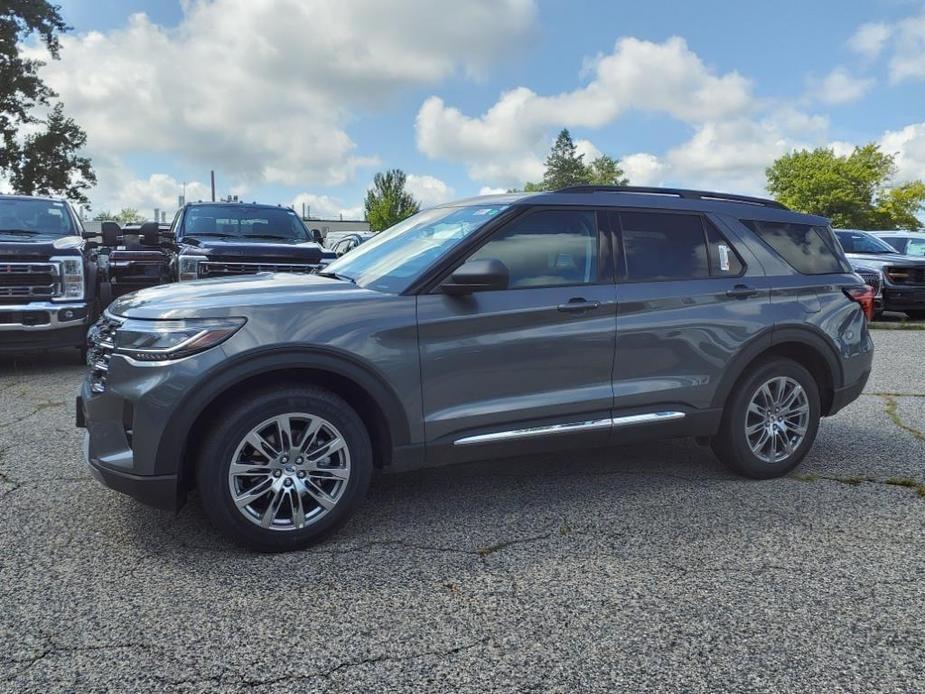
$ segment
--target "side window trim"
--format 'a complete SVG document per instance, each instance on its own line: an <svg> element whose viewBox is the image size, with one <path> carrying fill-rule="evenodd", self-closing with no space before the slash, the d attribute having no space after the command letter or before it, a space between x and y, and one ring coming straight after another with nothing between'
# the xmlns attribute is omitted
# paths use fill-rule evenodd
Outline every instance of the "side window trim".
<svg viewBox="0 0 925 694"><path fill-rule="evenodd" d="M740 278L746 275L748 270L748 265L733 243L729 241L728 236L706 215L700 214L701 224L703 228L706 245L710 276L711 279L719 279ZM738 273L717 274L714 272L712 255L710 252L710 241L707 225L710 225L729 250L737 259L741 268Z"/></svg>

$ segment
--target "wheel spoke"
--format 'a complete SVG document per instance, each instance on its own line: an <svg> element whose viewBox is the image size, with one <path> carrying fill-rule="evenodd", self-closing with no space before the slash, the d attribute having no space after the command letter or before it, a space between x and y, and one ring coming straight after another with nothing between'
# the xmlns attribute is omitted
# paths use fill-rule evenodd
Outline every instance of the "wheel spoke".
<svg viewBox="0 0 925 694"><path fill-rule="evenodd" d="M746 427L746 434L750 437L759 432L763 428L768 427L764 421L760 421L760 422Z"/></svg>
<svg viewBox="0 0 925 694"><path fill-rule="evenodd" d="M289 498L292 511L292 523L297 530L305 526L305 512L302 500L302 493L304 490L304 486L298 483L289 489Z"/></svg>
<svg viewBox="0 0 925 694"><path fill-rule="evenodd" d="M327 458L345 447L345 443L342 438L337 437L318 448L307 453L309 463L316 463L325 458Z"/></svg>
<svg viewBox="0 0 925 694"><path fill-rule="evenodd" d="M312 419L304 432L300 443L299 450L304 453L313 445L322 426L321 420L317 419Z"/></svg>
<svg viewBox="0 0 925 694"><path fill-rule="evenodd" d="M271 527L273 522L276 518L283 501L286 497L282 487L277 487L274 491L270 502L261 517L261 526L265 528Z"/></svg>
<svg viewBox="0 0 925 694"><path fill-rule="evenodd" d="M236 477L241 476L270 476L270 470L265 464L256 462L254 463L232 463L230 469L230 474Z"/></svg>
<svg viewBox="0 0 925 694"><path fill-rule="evenodd" d="M269 460L278 456L280 452L275 449L269 441L268 441L256 431L252 431L246 438L247 442L259 453L264 456Z"/></svg>
<svg viewBox="0 0 925 694"><path fill-rule="evenodd" d="M313 467L307 470L307 476L320 479L325 479L348 480L350 475L349 469L341 468L325 468Z"/></svg>
<svg viewBox="0 0 925 694"><path fill-rule="evenodd" d="M285 453L293 446L292 441L291 423L289 415L282 415L276 418L276 423L279 434L279 449L280 453Z"/></svg>
<svg viewBox="0 0 925 694"><path fill-rule="evenodd" d="M268 478L254 487L243 492L234 498L235 505L241 510L265 495L272 489L272 480Z"/></svg>
<svg viewBox="0 0 925 694"><path fill-rule="evenodd" d="M304 482L305 490L321 507L327 510L333 507L336 502L336 500L329 495L312 481L307 478Z"/></svg>

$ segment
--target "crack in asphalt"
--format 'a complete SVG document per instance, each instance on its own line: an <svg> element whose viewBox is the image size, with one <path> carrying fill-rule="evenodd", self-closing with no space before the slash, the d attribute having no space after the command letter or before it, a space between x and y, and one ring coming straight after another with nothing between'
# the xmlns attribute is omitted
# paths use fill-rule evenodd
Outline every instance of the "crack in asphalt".
<svg viewBox="0 0 925 694"><path fill-rule="evenodd" d="M158 676L154 678L168 686L196 685L211 682L224 685L237 685L248 688L272 686L286 682L296 682L319 678L328 679L340 672L354 668L386 662L399 662L429 657L445 658L486 645L493 639L489 635L477 640L448 649L427 650L407 655L393 655L385 654L341 662L327 669L303 674L290 674L262 679L231 678L223 674L205 677L187 678L174 680Z"/></svg>
<svg viewBox="0 0 925 694"><path fill-rule="evenodd" d="M902 420L898 412L898 403L895 395L889 394L884 394L879 396L884 402L884 410L895 426L908 433L918 440L925 442L925 433Z"/></svg>
<svg viewBox="0 0 925 694"><path fill-rule="evenodd" d="M825 475L814 473L795 475L791 478L805 482L814 482L819 480L832 481L851 486L857 486L866 483L884 486L895 486L913 489L919 497L925 498L925 483L909 478L892 477L884 479L869 476L857 475L838 476L834 475Z"/></svg>
<svg viewBox="0 0 925 694"><path fill-rule="evenodd" d="M57 407L65 406L67 403L63 401L52 401L48 400L37 404L36 404L31 411L23 415L4 422L0 422L0 427L5 427L20 423L46 409Z"/></svg>
<svg viewBox="0 0 925 694"><path fill-rule="evenodd" d="M1 658L0 662L8 664L26 664L13 676L20 676L49 656L65 655L77 653L126 649L151 650L157 648L151 644L131 641L122 643L88 645L84 646L66 646L55 644L51 638L43 637L49 643L38 654L24 658Z"/></svg>

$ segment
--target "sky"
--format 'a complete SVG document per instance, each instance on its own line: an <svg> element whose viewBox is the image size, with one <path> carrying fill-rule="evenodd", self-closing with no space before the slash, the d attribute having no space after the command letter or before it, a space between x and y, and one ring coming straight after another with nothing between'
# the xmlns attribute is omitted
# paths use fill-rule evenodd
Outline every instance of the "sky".
<svg viewBox="0 0 925 694"><path fill-rule="evenodd" d="M587 160L603 152L620 159L632 184L681 186L753 194L764 193L764 170L777 156L802 147L831 146L840 154L872 140L897 157L896 183L925 176L925 2L900 0L702 0L698 2L547 0L56 0L71 31L62 38L61 60L48 60L41 74L88 135L87 152L93 160L99 183L89 193L94 211L133 207L150 216L155 208L173 211L185 184L187 200L209 197L209 170L215 169L218 195L311 208L313 216L361 218L364 195L376 171L399 167L408 174L408 187L425 206L519 186L542 177L544 157L560 128L568 127ZM41 59L42 46L32 39L24 50Z"/></svg>

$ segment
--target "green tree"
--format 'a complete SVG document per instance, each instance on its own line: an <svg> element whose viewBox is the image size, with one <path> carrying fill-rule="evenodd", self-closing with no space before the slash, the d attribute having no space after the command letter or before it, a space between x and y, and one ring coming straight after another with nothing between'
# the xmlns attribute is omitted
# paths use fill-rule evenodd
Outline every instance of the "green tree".
<svg viewBox="0 0 925 694"><path fill-rule="evenodd" d="M896 169L894 156L881 151L877 144L872 143L856 148L848 155L839 156L830 148L821 148L791 152L777 159L766 171L768 191L780 201L795 210L829 217L837 227L868 229L921 229L923 224L916 216L925 203L925 183L918 179L895 187L890 185Z"/></svg>
<svg viewBox="0 0 925 694"><path fill-rule="evenodd" d="M365 216L373 231L381 231L394 225L419 211L420 205L411 194L405 190L406 174L397 168L383 172L375 174L372 187L367 192L365 203Z"/></svg>
<svg viewBox="0 0 925 694"><path fill-rule="evenodd" d="M114 214L110 211L103 211L94 216L93 221L114 221L122 225L144 222L144 217L134 208L122 208L118 213Z"/></svg>
<svg viewBox="0 0 925 694"><path fill-rule="evenodd" d="M37 193L52 193L63 194L77 202L87 203L83 191L96 181L89 160L75 154L85 143L85 134L74 121L64 116L60 104L50 109L45 120L35 114L49 107L56 94L37 75L43 61L23 57L20 48L32 34L38 34L54 60L58 59L60 47L58 35L69 29L60 16L60 8L45 0L0 0L0 140L0 172L7 174L17 192L28 194Z"/></svg>
<svg viewBox="0 0 925 694"><path fill-rule="evenodd" d="M619 161L605 154L604 154L592 161L589 167L589 183L595 185L618 185L623 186L628 185L628 179L622 169L619 165Z"/></svg>
<svg viewBox="0 0 925 694"><path fill-rule="evenodd" d="M584 154L579 154L568 130L563 128L559 134L545 162L546 169L543 180L544 190L556 190L568 186L589 183L590 173L583 160Z"/></svg>

